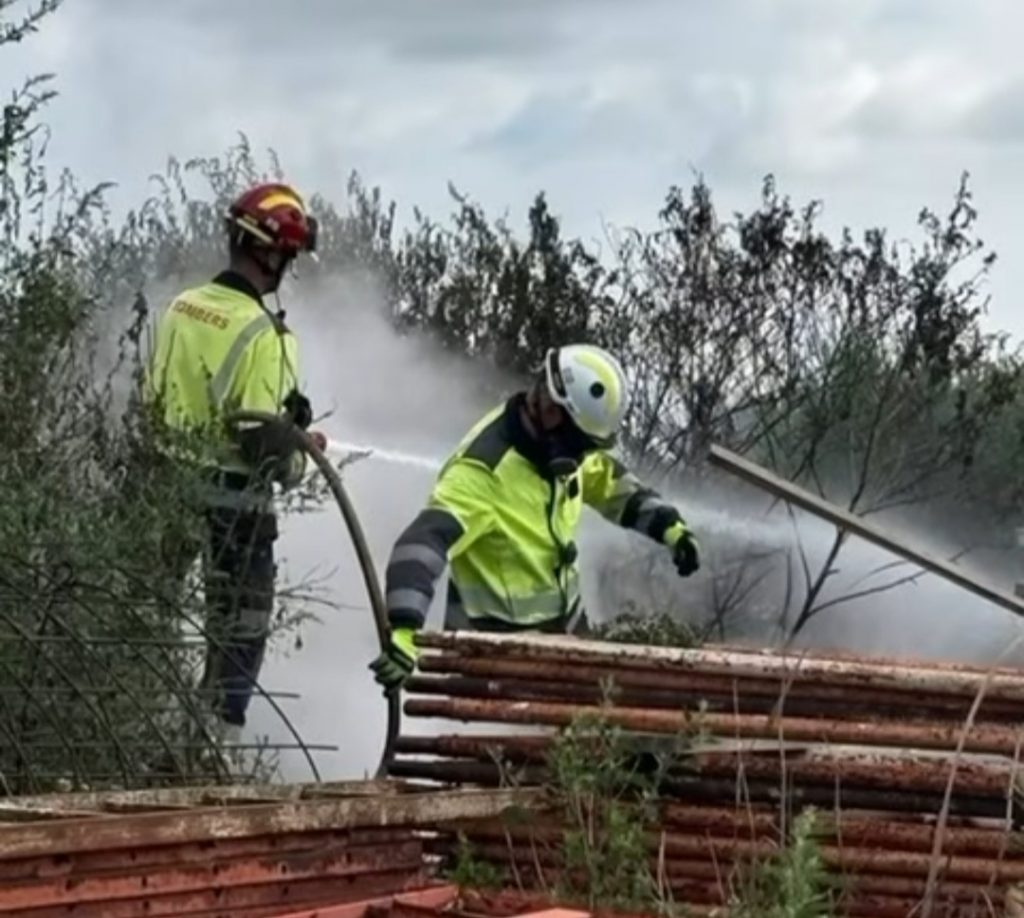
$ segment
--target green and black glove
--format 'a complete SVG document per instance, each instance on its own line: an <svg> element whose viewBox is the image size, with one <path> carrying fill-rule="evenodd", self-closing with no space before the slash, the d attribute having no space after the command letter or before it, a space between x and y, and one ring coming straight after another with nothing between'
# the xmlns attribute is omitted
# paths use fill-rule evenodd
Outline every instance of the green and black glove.
<svg viewBox="0 0 1024 918"><path fill-rule="evenodd" d="M388 648L370 664L370 668L375 674L376 681L383 687L385 694L389 694L400 689L415 670L418 650L415 644L415 628L407 627L393 630Z"/></svg>
<svg viewBox="0 0 1024 918"><path fill-rule="evenodd" d="M700 566L699 549L699 544L695 536L681 521L666 531L666 540L672 549L673 561L680 576L687 577L698 571Z"/></svg>

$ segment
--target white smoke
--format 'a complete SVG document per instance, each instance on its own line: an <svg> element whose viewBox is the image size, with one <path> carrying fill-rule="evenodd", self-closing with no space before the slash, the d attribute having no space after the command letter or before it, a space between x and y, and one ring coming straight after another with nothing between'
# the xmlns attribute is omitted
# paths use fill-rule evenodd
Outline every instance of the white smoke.
<svg viewBox="0 0 1024 918"><path fill-rule="evenodd" d="M289 322L299 339L305 387L323 418L317 423L341 452L370 452L366 458L345 468L345 481L362 522L380 578L393 542L424 504L439 465L474 421L514 390L514 381L450 353L422 337L397 335L384 314L372 283L346 278L333 278L283 295ZM267 689L301 692L302 699L280 703L306 742L337 744L339 752L314 754L323 778L359 777L377 767L385 729L385 703L366 666L378 652L375 630L353 551L339 514L330 504L318 512L286 518L279 550L282 582L299 582L313 575L322 576L336 607L321 612L321 622L305 626L301 650L271 654L260 680ZM911 584L832 607L811 622L798 643L803 646L838 646L871 653L991 660L1021 632L1014 616L930 574ZM773 568L758 597L770 617L782 607L785 551L791 552L791 569L799 591L804 576L795 534L798 530L811 572L819 570L835 532L828 525L804 515L792 516L741 485L729 482L697 493L670 494L700 536L704 553L721 572L751 549L770 550ZM597 618L613 613L616 595L603 595L598 569L610 560L627 565L651 552L650 542L607 525L590 513L579 537L587 608ZM821 598L825 601L888 582L913 571L911 566L870 573L899 559L853 538L842 551ZM712 574L706 569L686 583L673 580L667 558L656 558L674 608L685 610L704 601ZM276 714L257 698L250 719L250 732L283 742L291 740ZM301 756L287 752L281 763L285 778L304 781L311 775ZM436 732L434 721L408 721L405 733ZM443 582L427 626L441 627Z"/></svg>
<svg viewBox="0 0 1024 918"><path fill-rule="evenodd" d="M370 457L346 466L343 478L364 529L381 583L392 544L425 503L436 474L436 466L478 418L514 390L514 382L451 353L421 337L396 335L384 312L380 295L366 279L334 278L281 293L289 324L299 340L302 381L319 419L313 424L330 438L341 453L370 451ZM291 652L286 646L269 656L260 678L265 689L300 692L301 699L280 703L305 742L339 745L338 753L314 753L322 778L359 777L376 769L385 733L386 705L367 665L379 653L375 629L354 552L337 509L330 503L317 512L286 517L277 553L284 560L278 580L293 583L320 576L338 608L318 611L321 621L303 627L303 649ZM285 744L292 740L268 703L253 699L249 732ZM310 771L302 756L289 751L280 759L285 778L308 780ZM443 583L427 627L441 627ZM405 733L430 728L431 724L410 722Z"/></svg>

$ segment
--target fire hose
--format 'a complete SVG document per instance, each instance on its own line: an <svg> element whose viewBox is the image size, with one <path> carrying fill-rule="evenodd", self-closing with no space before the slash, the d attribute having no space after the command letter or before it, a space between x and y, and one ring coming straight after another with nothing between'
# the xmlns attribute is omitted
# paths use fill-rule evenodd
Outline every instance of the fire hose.
<svg viewBox="0 0 1024 918"><path fill-rule="evenodd" d="M280 416L269 413L253 411L241 411L231 414L229 421L234 422L267 424L287 428L297 447L301 449L323 475L340 511L355 551L367 593L381 650L386 651L390 643L390 630L386 606L365 536L354 507L348 496L339 473L308 433ZM393 691L385 695L387 702L387 723L385 741L376 777L385 778L394 753L394 746L400 730L401 702L399 691Z"/></svg>

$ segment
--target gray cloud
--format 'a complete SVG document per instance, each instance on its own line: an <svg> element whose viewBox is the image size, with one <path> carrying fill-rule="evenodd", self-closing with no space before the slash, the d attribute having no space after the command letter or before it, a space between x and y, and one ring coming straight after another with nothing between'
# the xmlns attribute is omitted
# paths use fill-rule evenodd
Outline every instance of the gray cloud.
<svg viewBox="0 0 1024 918"><path fill-rule="evenodd" d="M1024 141L1024 77L1019 77L997 88L983 99L963 120L961 127L978 139L998 144L1003 143L1019 144Z"/></svg>
<svg viewBox="0 0 1024 918"><path fill-rule="evenodd" d="M201 0L180 0L173 4L143 4L126 0L81 0L107 16L141 29L189 23L240 53L259 48L270 68L276 55L306 56L311 52L326 52L333 48L342 53L353 46L372 47L393 56L419 62L492 61L496 58L528 58L546 53L571 37L563 27L563 14L584 5L582 0L521 0L513 5L482 4L471 0L445 0L422 4L396 0L361 2L354 0L305 0L300 4L253 3L249 0L220 0L215 5Z"/></svg>
<svg viewBox="0 0 1024 918"><path fill-rule="evenodd" d="M494 212L524 209L533 192L544 189L570 232L599 237L602 219L648 226L668 185L688 181L693 167L706 174L723 206L751 206L763 175L772 171L795 200L822 197L838 223L891 225L896 234L908 232L921 205L943 205L961 170L969 168L983 193L978 200L993 243L1005 253L1020 239L1009 202L1024 180L1003 149L1020 133L1019 90L1024 71L1016 46L1024 9L1010 0L968 5L949 0L727 0L712 4L671 0L531 0L499 5L471 1L309 0L290 6L265 0L181 0L162 4L117 0L78 0L65 6L33 40L0 56L0 79L8 86L35 69L56 69L63 95L51 110L54 158L93 180L112 178L124 184L118 203L133 204L168 155L215 155L244 131L258 148L274 147L295 182L336 195L353 167L399 200L403 219L415 203L433 212L447 208L445 186L450 179ZM997 305L1020 289L1024 271L1005 258L993 288Z"/></svg>

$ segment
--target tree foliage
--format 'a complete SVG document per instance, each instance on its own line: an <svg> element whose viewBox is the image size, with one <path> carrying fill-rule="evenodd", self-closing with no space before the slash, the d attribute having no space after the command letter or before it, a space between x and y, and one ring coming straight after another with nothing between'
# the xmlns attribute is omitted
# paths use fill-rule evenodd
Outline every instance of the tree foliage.
<svg viewBox="0 0 1024 918"><path fill-rule="evenodd" d="M977 213L964 175L945 214L923 209L918 218L919 240L893 242L882 228L832 237L820 228L821 204L796 207L766 178L758 208L726 218L715 208L710 188L699 179L689 191L670 188L653 231L628 230L612 236L603 254L564 237L544 195L538 195L527 212L525 237L518 237L506 218L490 221L479 206L453 189L454 211L446 226L415 212L411 227L398 234L394 208L353 178L347 218L332 216L356 251L373 252L368 267L382 277L397 328L427 334L451 348L525 375L534 369L546 348L580 338L609 347L623 358L630 380L632 403L625 441L635 461L677 477L682 491L702 472L702 455L711 441L727 445L859 515L886 513L899 525L940 531L960 554L1018 521L1023 475L1011 457L1023 442L1021 357L1004 336L985 330L985 281L996 259L977 236ZM791 559L780 615L792 635L839 598L826 596L845 537L837 531L818 568L803 555ZM709 585L709 595L752 594L739 569ZM706 596L704 613L720 624L723 610Z"/></svg>
<svg viewBox="0 0 1024 918"><path fill-rule="evenodd" d="M39 792L58 787L128 786L153 779L194 782L227 778L232 767L265 772L260 760L232 764L213 740L206 696L196 685L207 633L199 586L181 563L182 546L201 545L204 528L194 497L195 476L158 458L133 388L143 361L145 309L122 309L143 271L153 273L153 264L173 264L160 224L143 215L113 229L103 203L104 187L80 190L68 175L52 179L46 169L40 110L50 96L44 81L31 80L5 109L0 149L0 447L0 761L0 792ZM0 44L28 32L55 3L31 9L20 25L0 28Z"/></svg>

